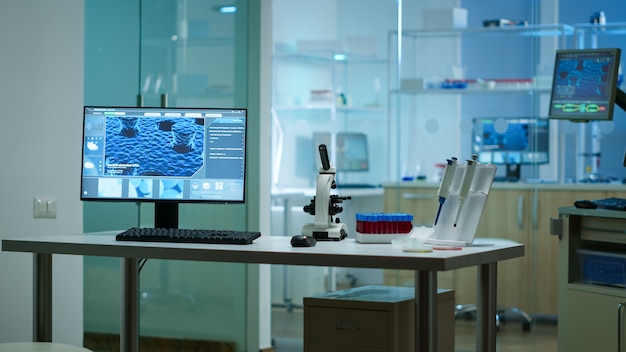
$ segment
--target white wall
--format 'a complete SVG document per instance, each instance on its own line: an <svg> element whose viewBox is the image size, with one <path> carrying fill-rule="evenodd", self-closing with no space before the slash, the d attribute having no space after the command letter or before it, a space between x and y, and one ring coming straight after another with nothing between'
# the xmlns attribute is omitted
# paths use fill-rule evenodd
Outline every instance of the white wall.
<svg viewBox="0 0 626 352"><path fill-rule="evenodd" d="M84 7L83 0L46 1L32 0L3 0L0 4L0 114L1 123L0 152L2 176L0 184L0 235L1 239L60 233L82 232L82 207L79 200L79 175L83 94L83 29ZM0 342L27 341L32 340L32 254L0 252ZM82 345L82 258L65 256L53 258L54 273L53 292L53 341ZM33 197L37 195L53 196L57 199L58 215L56 219L33 219Z"/></svg>

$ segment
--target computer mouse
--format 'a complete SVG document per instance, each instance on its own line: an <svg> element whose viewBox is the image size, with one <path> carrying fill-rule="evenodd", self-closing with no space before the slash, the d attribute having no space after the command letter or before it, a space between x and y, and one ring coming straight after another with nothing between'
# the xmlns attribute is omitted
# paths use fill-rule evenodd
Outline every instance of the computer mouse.
<svg viewBox="0 0 626 352"><path fill-rule="evenodd" d="M315 246L317 241L314 237L306 235L293 235L291 239L291 245L294 247L310 247Z"/></svg>
<svg viewBox="0 0 626 352"><path fill-rule="evenodd" d="M598 207L597 204L590 200L580 199L581 200L577 200L573 203L576 208L587 209L595 209Z"/></svg>

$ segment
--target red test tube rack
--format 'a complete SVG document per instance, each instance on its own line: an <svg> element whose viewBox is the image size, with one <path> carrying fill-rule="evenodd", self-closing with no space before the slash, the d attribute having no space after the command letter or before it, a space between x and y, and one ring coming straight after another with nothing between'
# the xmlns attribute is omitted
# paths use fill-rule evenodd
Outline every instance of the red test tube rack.
<svg viewBox="0 0 626 352"><path fill-rule="evenodd" d="M403 234L410 233L413 227L412 220L413 222L413 215L404 213L356 213L356 231L363 234Z"/></svg>

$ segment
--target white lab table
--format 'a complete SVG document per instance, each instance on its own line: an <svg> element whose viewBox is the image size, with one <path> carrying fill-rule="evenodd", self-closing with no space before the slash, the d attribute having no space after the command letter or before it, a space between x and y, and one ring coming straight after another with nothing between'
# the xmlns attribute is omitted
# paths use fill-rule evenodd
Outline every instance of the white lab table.
<svg viewBox="0 0 626 352"><path fill-rule="evenodd" d="M52 254L117 257L121 258L122 293L121 352L135 352L139 351L138 286L138 261L142 258L259 264L275 264L415 270L416 326L416 351L436 351L436 318L437 272L477 266L478 299L476 351L496 352L496 299L497 261L524 256L524 244L499 244L491 246L466 247L457 251L444 250L427 253L417 253L405 252L388 244L361 244L351 239L335 242L319 241L315 247L295 248L290 246L289 237L264 235L249 245L220 245L126 242L115 242L115 231L84 234L40 236L2 240L2 251L34 253L34 310L33 335L35 341L52 341Z"/></svg>

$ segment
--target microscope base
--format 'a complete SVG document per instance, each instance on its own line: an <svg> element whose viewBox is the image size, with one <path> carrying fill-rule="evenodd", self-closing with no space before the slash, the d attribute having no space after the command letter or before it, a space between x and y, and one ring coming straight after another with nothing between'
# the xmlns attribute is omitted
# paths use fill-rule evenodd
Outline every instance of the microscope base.
<svg viewBox="0 0 626 352"><path fill-rule="evenodd" d="M347 237L348 233L348 229L346 224L341 223L337 224L330 224L328 228L323 228L315 227L315 224L311 223L308 223L303 226L302 231L302 235L311 236L318 240L324 240L337 241L342 240Z"/></svg>

